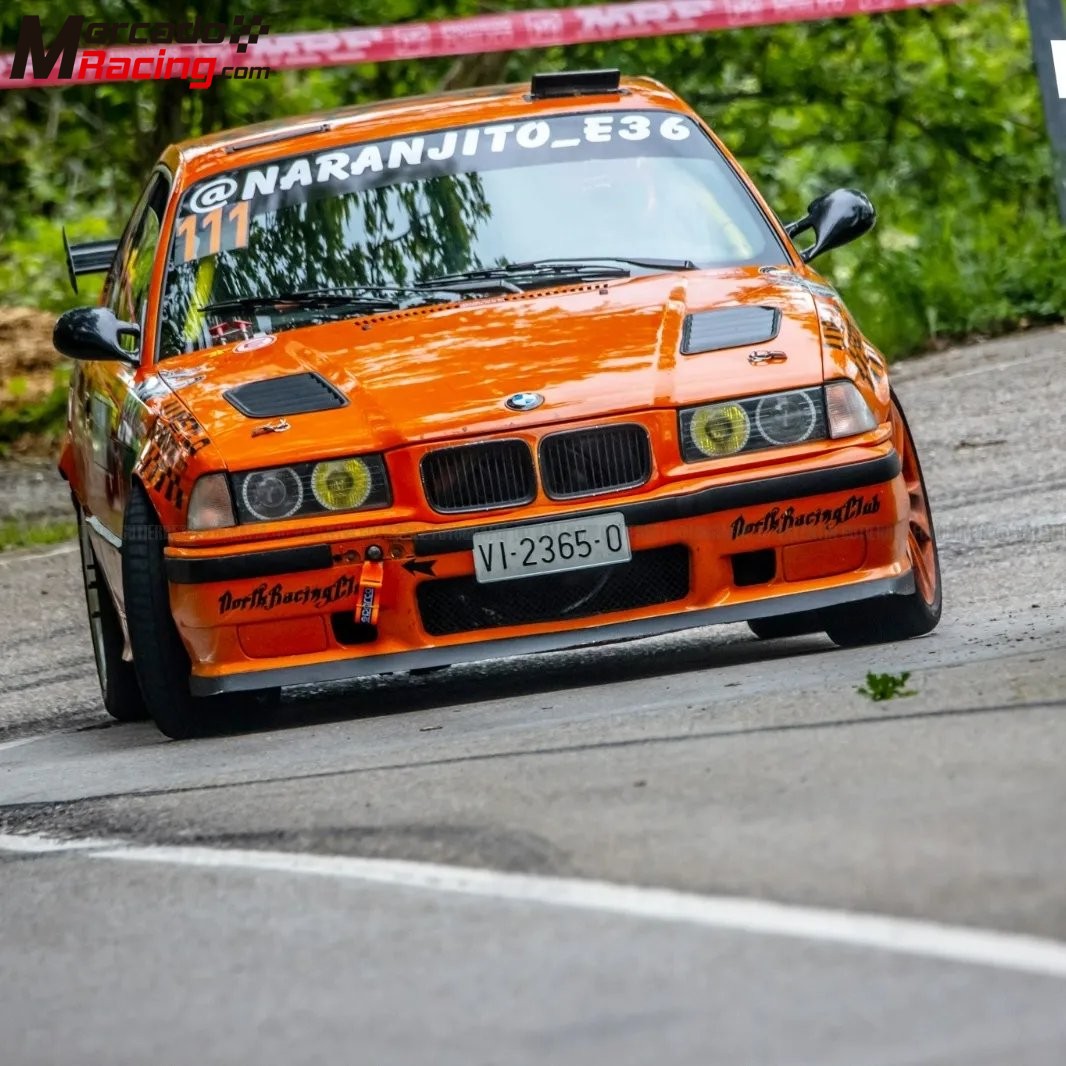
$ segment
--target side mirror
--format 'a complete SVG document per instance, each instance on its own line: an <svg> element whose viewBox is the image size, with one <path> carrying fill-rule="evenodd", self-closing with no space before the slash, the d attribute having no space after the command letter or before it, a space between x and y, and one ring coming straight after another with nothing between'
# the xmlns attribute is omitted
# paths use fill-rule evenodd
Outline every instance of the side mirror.
<svg viewBox="0 0 1066 1066"><path fill-rule="evenodd" d="M822 253L851 242L869 231L876 221L876 211L867 196L858 190L848 189L838 189L816 199L808 205L806 217L785 226L788 237L794 237L803 232L814 229L814 243L808 248L800 252L804 262L809 262Z"/></svg>
<svg viewBox="0 0 1066 1066"><path fill-rule="evenodd" d="M53 330L53 346L62 354L77 360L117 360L136 365L138 361L136 349L140 338L139 324L120 321L108 307L86 307L73 309L60 316ZM133 337L133 346L123 346L122 337Z"/></svg>

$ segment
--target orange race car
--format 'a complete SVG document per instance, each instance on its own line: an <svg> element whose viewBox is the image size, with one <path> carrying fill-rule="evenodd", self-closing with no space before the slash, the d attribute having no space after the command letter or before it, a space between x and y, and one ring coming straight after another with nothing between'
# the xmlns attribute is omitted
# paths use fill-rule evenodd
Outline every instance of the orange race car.
<svg viewBox="0 0 1066 1066"><path fill-rule="evenodd" d="M931 631L941 615L941 583L932 521L915 446L879 353L863 338L835 291L805 264L871 228L875 212L863 194L842 189L814 200L805 218L784 228L700 117L657 82L595 71L539 75L529 84L394 101L234 130L168 148L150 176L121 240L68 248L70 275L108 271L100 306L66 312L54 328L56 349L79 361L70 385L69 428L60 464L76 503L93 644L106 708L120 720L150 715L170 737L190 736L288 686L564 648L745 619L760 638L823 630L839 645L904 638ZM801 252L791 239L808 229L813 238Z"/></svg>

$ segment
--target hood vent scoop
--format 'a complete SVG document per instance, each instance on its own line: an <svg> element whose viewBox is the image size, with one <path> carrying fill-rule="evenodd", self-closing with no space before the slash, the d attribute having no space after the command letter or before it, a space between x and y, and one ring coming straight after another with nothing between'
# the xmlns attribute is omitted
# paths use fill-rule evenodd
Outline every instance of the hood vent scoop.
<svg viewBox="0 0 1066 1066"><path fill-rule="evenodd" d="M324 378L315 373L301 373L247 383L227 390L222 394L232 406L249 418L269 418L315 412L345 407L348 402L345 396Z"/></svg>
<svg viewBox="0 0 1066 1066"><path fill-rule="evenodd" d="M763 343L776 337L780 326L780 313L774 308L758 306L739 306L728 308L699 312L686 316L681 337L681 353L686 355Z"/></svg>

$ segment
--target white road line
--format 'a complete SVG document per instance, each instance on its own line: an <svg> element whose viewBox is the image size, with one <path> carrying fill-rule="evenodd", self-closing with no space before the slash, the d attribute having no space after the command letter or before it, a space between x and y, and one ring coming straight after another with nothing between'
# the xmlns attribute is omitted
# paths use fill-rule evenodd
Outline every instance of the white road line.
<svg viewBox="0 0 1066 1066"><path fill-rule="evenodd" d="M41 734L12 740L3 742L0 742L0 752L32 743L53 734Z"/></svg>
<svg viewBox="0 0 1066 1066"><path fill-rule="evenodd" d="M753 899L708 896L597 881L566 879L408 861L277 852L173 846L143 846L91 838L69 841L40 836L0 835L0 849L25 853L83 850L90 858L220 869L252 870L304 876L320 876L493 899L568 908L759 935L796 938L1066 979L1066 943L1048 939L878 915L807 907Z"/></svg>
<svg viewBox="0 0 1066 1066"><path fill-rule="evenodd" d="M49 837L35 834L0 834L0 852L4 851L22 854L40 854L70 851L89 851L93 852L122 845L122 841L97 838L67 839Z"/></svg>
<svg viewBox="0 0 1066 1066"><path fill-rule="evenodd" d="M25 563L67 554L78 550L77 542L65 544L50 550L33 554L13 553L9 558L0 558L0 566Z"/></svg>

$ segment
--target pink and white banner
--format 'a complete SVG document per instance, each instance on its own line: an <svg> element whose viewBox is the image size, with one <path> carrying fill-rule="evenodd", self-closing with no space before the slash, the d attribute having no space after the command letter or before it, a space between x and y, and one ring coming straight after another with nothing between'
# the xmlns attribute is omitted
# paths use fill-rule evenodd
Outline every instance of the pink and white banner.
<svg viewBox="0 0 1066 1066"><path fill-rule="evenodd" d="M267 33L239 51L237 43L166 44L166 57L210 58L218 70L225 66L239 67L266 66L276 71L537 48L651 36L664 36L876 13L954 3L959 0L646 0L565 8L524 11L440 21L300 33ZM158 44L126 45L91 50L92 63L83 63L87 49L80 49L74 70L91 69L93 73L61 76L58 63L42 76L35 76L30 66L21 77L12 77L13 53L0 55L0 88L31 88L87 80L117 81L162 75L132 71L153 71L162 50Z"/></svg>

